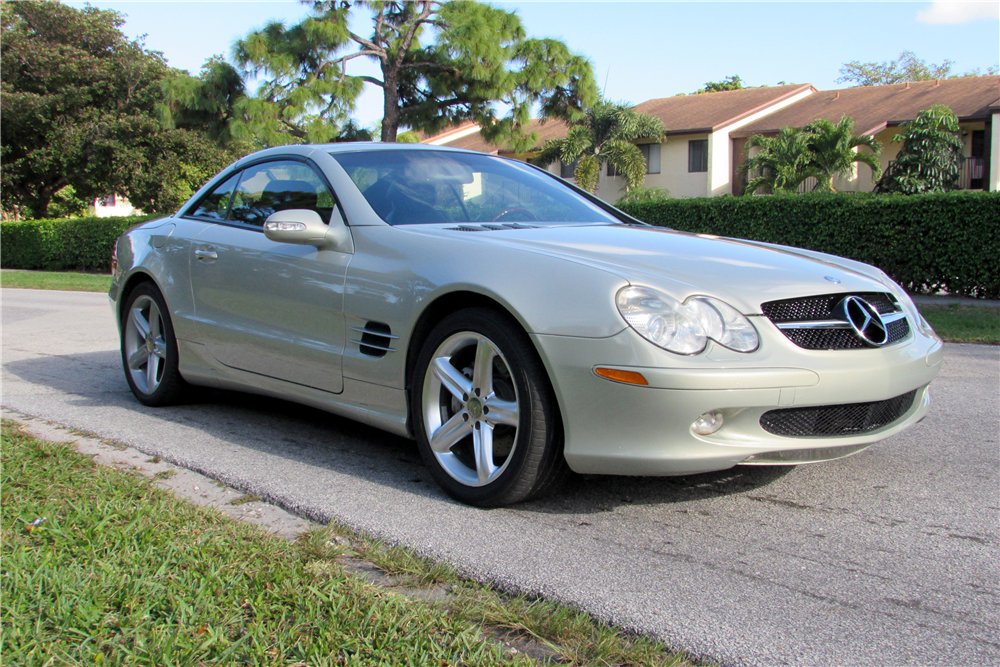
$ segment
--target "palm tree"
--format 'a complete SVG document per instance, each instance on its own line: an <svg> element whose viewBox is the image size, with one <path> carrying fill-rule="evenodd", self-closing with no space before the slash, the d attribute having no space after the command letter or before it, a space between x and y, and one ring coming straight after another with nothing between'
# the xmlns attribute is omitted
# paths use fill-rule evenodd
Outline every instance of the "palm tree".
<svg viewBox="0 0 1000 667"><path fill-rule="evenodd" d="M793 194L807 178L814 176L819 177L818 169L813 163L813 154L809 146L810 135L798 128L784 127L776 137L757 135L751 136L746 145L748 151L752 148L758 148L757 153L746 160L741 168L746 174L758 174L751 179L744 190L744 194L752 194L763 188L769 189L773 194Z"/></svg>
<svg viewBox="0 0 1000 667"><path fill-rule="evenodd" d="M834 192L833 179L838 176L852 173L855 163L861 163L871 167L873 174L873 181L877 181L881 174L879 159L882 144L872 136L857 136L853 135L855 122L852 118L845 116L836 125L825 119L818 119L805 127L804 132L809 135L808 143L812 156L812 166L815 167L818 181L817 190L822 191ZM855 149L862 146L868 147L873 153L863 153Z"/></svg>
<svg viewBox="0 0 1000 667"><path fill-rule="evenodd" d="M574 174L578 186L596 194L601 166L608 163L624 178L627 192L643 184L646 172L646 164L641 152L633 142L639 139L663 140L666 128L661 120L649 114L637 113L631 105L600 100L587 110L584 118L570 126L566 138L548 140L543 146L540 152L531 162L545 167L558 159L566 164L577 162Z"/></svg>

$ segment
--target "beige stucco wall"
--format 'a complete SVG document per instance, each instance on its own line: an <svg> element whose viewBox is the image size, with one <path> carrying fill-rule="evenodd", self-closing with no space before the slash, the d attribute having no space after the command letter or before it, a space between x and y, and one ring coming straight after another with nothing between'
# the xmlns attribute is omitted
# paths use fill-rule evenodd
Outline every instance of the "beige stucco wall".
<svg viewBox="0 0 1000 667"><path fill-rule="evenodd" d="M688 173L688 141L694 139L709 139L709 134L671 135L661 146L661 170L659 174L647 174L644 185L648 187L662 187L667 189L673 198L683 198L705 196L708 192L709 172ZM606 166L601 171L599 182L598 197L603 200L612 204L625 194L623 178L616 176L608 177ZM548 171L557 175L561 172L559 163L554 163L548 167Z"/></svg>

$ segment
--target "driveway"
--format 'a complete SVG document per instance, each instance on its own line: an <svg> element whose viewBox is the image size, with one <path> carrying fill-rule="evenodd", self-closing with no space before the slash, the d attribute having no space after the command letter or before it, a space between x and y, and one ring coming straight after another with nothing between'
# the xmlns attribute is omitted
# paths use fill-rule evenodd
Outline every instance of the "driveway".
<svg viewBox="0 0 1000 667"><path fill-rule="evenodd" d="M454 564L471 576L489 579L510 590L538 593L579 605L599 617L657 636L669 645L726 665L1000 665L1000 570L997 566L1000 499L1000 347L947 345L943 373L933 385L933 410L921 424L856 456L834 462L796 468L751 468L684 478L578 478L555 498L488 512L456 504L443 495L422 466L414 443L327 414L280 401L229 392L204 392L191 404L167 409L146 409L131 397L120 368L115 325L104 294L2 290L2 404L7 408L97 433L192 468L320 521L333 519Z"/></svg>

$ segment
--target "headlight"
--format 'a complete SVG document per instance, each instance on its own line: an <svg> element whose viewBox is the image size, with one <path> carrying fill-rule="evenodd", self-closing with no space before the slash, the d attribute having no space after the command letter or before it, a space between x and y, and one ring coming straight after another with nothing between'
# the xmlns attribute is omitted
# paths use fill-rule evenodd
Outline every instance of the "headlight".
<svg viewBox="0 0 1000 667"><path fill-rule="evenodd" d="M917 327L926 335L937 340L941 340L920 312L919 309L905 290L896 282L889 277L885 272L880 270L882 281L899 300L905 310L915 317Z"/></svg>
<svg viewBox="0 0 1000 667"><path fill-rule="evenodd" d="M729 349L739 352L751 352L757 349L759 342L757 333L750 321L729 304L714 298L702 296L690 298L683 304L660 292L646 287L629 286L619 290L616 300L618 309L625 320L636 332L657 346L677 354L692 355L702 352L710 339Z"/></svg>

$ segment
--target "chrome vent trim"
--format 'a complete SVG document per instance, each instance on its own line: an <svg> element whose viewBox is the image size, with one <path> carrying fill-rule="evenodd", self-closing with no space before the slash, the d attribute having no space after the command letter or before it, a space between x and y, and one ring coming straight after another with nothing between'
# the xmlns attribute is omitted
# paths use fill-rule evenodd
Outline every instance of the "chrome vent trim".
<svg viewBox="0 0 1000 667"><path fill-rule="evenodd" d="M361 353L373 357L384 357L387 353L396 351L392 346L392 340L398 340L399 337L391 334L391 329L388 324L373 321L369 321L362 327L351 326L350 330L362 333L360 340L352 339L351 342L358 345Z"/></svg>

